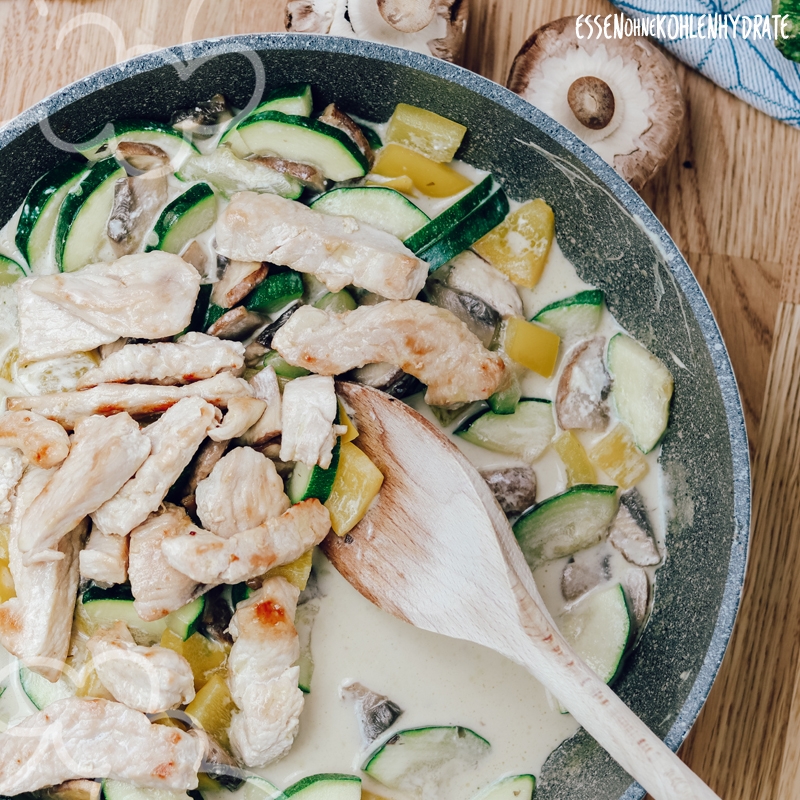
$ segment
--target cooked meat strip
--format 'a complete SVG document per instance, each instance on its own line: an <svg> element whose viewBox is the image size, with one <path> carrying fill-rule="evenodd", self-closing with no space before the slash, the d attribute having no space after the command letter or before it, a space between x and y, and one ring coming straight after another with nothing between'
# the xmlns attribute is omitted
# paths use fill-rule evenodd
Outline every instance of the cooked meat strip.
<svg viewBox="0 0 800 800"><path fill-rule="evenodd" d="M224 408L232 397L251 396L252 392L247 382L224 371L211 378L178 387L134 384L104 384L82 391L56 393L34 397L8 398L8 410L33 410L46 417L56 421L68 430L74 429L81 419L94 415L116 415L122 412L139 418L164 412L185 397L199 397L216 406Z"/></svg>
<svg viewBox="0 0 800 800"><path fill-rule="evenodd" d="M216 442L208 438L201 446L191 466L182 489L181 505L194 515L196 511L196 489L200 482L209 476L214 466L224 454L229 444L229 441Z"/></svg>
<svg viewBox="0 0 800 800"><path fill-rule="evenodd" d="M371 167L374 158L374 154L360 126L348 115L340 109L335 103L331 103L324 110L322 114L319 118L321 122L328 124L344 132L356 145L368 161Z"/></svg>
<svg viewBox="0 0 800 800"><path fill-rule="evenodd" d="M560 427L564 429L582 429L601 431L607 427L609 416L607 399L611 386L610 378L605 368L604 359L605 341L601 336L582 343L572 351L559 379L556 402L556 411Z"/></svg>
<svg viewBox="0 0 800 800"><path fill-rule="evenodd" d="M280 456L281 461L299 461L310 467L318 463L324 470L330 466L336 436L346 432L346 427L334 424L338 409L333 379L329 376L311 375L291 380L285 387L282 402L282 436Z"/></svg>
<svg viewBox="0 0 800 800"><path fill-rule="evenodd" d="M505 368L501 355L486 350L464 324L447 311L419 301L402 302L386 302L338 315L308 306L300 308L273 338L273 345L288 363L325 375L337 375L368 363L389 362L427 384L426 402L436 407L488 398L500 385Z"/></svg>
<svg viewBox="0 0 800 800"><path fill-rule="evenodd" d="M284 485L271 460L249 447L239 447L230 451L216 464L208 477L198 484L196 491L197 514L203 526L224 538L260 526L268 519L280 516L290 507L290 502L284 491Z"/></svg>
<svg viewBox="0 0 800 800"><path fill-rule="evenodd" d="M289 563L320 542L330 530L330 516L328 510L317 499L312 498L293 505L283 515L268 520L258 527L240 532L227 539L210 532L190 527L168 533L161 547L165 558L174 569L202 584L239 583L262 575L274 566Z"/></svg>
<svg viewBox="0 0 800 800"><path fill-rule="evenodd" d="M82 519L96 510L119 490L144 462L151 450L151 441L140 432L138 424L127 414L119 414L112 417L90 416L77 424L69 457L56 470L43 490L31 504L21 519L18 542L25 564L64 558L61 554L55 551L62 537L75 528Z"/></svg>
<svg viewBox="0 0 800 800"><path fill-rule="evenodd" d="M16 488L23 474L26 464L24 459L18 450L6 447L0 447L0 522L5 522L12 508L12 499Z"/></svg>
<svg viewBox="0 0 800 800"><path fill-rule="evenodd" d="M324 192L326 187L326 180L322 172L312 165L291 161L275 156L254 156L248 159L278 172L290 175L296 178L302 183L318 192Z"/></svg>
<svg viewBox="0 0 800 800"><path fill-rule="evenodd" d="M191 702L195 696L193 673L188 661L181 655L171 650L157 646L148 647L137 645L124 622L118 621L112 628L99 630L88 640L88 648L92 656L92 664L102 685L111 693L114 699L133 709L147 713L159 713Z"/></svg>
<svg viewBox="0 0 800 800"><path fill-rule="evenodd" d="M199 288L200 277L196 270L176 255L160 251L124 256L115 262L91 264L76 272L43 276L35 279L31 287L35 294L57 304L72 314L93 325L118 337L126 336L149 339L159 339L177 334L189 325Z"/></svg>
<svg viewBox="0 0 800 800"><path fill-rule="evenodd" d="M244 346L237 342L223 341L199 332L189 332L175 343L128 344L104 359L99 366L86 372L78 381L78 389L83 389L104 383L119 382L168 385L183 384L210 378L223 371L238 372L244 366Z"/></svg>
<svg viewBox="0 0 800 800"><path fill-rule="evenodd" d="M269 264L265 262L232 260L227 264L222 279L214 284L211 295L211 301L216 305L222 308L229 309L241 302L253 289L267 277L269 270Z"/></svg>
<svg viewBox="0 0 800 800"><path fill-rule="evenodd" d="M88 523L82 521L57 543L60 560L24 565L18 543L22 517L50 480L54 471L33 468L27 472L18 486L9 535L9 567L15 586L16 596L0 605L0 641L6 650L19 658L31 669L53 682L59 679L68 652L79 578L78 556Z"/></svg>
<svg viewBox="0 0 800 800"><path fill-rule="evenodd" d="M147 788L187 791L197 787L197 774L203 757L203 745L199 739L176 728L151 723L145 715L121 704L101 699L72 697L57 701L5 731L0 737L0 793L7 796L30 792L68 780L82 778L102 778L123 781Z"/></svg>
<svg viewBox="0 0 800 800"><path fill-rule="evenodd" d="M120 337L115 333L102 330L52 302L34 293L32 287L40 278L20 278L14 285L17 301L19 332L19 364L69 355L76 352L89 351L116 341Z"/></svg>
<svg viewBox="0 0 800 800"><path fill-rule="evenodd" d="M232 697L240 711L234 714L230 730L230 742L235 753L247 767L262 767L283 756L291 747L299 729L299 717L303 707L303 695L298 686L299 668L292 666L299 658L299 640L293 621L295 615L299 591L282 577L266 580L261 588L238 606L229 627L234 642L228 661L229 673L228 682Z"/></svg>
<svg viewBox="0 0 800 800"><path fill-rule="evenodd" d="M213 323L207 330L207 334L227 340L240 340L245 339L261 327L265 322L264 318L241 305L227 312Z"/></svg>
<svg viewBox="0 0 800 800"><path fill-rule="evenodd" d="M0 446L20 449L30 463L43 469L48 469L61 463L68 456L70 449L69 437L60 425L34 412L19 411L0 414Z"/></svg>
<svg viewBox="0 0 800 800"><path fill-rule="evenodd" d="M189 463L210 429L216 426L219 412L215 407L198 397L186 397L173 406L154 423L142 430L151 443L150 454L136 473L114 496L92 513L93 524L103 533L125 535L146 520L149 514L156 511L172 486Z"/></svg>
<svg viewBox="0 0 800 800"><path fill-rule="evenodd" d="M300 203L274 195L243 192L235 195L216 225L217 250L230 258L255 261L266 260L301 272L315 274L333 293L352 283L396 300L413 298L420 292L428 273L428 265L419 259L394 236L357 221L351 217L332 216L315 211Z"/></svg>
<svg viewBox="0 0 800 800"><path fill-rule="evenodd" d="M233 398L229 401L227 411L221 425L210 432L209 437L216 441L227 441L240 436L252 427L261 417L266 409L266 403L262 400L252 397L245 397L241 398Z"/></svg>
<svg viewBox="0 0 800 800"><path fill-rule="evenodd" d="M127 536L112 535L102 533L95 527L91 532L85 548L80 552L80 572L82 579L91 580L101 584L115 585L125 583L127 576L129 545L129 540Z"/></svg>
<svg viewBox="0 0 800 800"><path fill-rule="evenodd" d="M163 510L150 516L148 520L133 530L130 535L129 575L136 613L145 621L157 620L178 609L205 593L207 589L170 566L162 552L162 544L168 534L180 533L192 529L192 522L183 508L165 502Z"/></svg>
<svg viewBox="0 0 800 800"><path fill-rule="evenodd" d="M279 386L273 366L269 366L262 369L251 378L249 382L255 397L266 403L266 409L254 425L242 434L237 441L238 444L247 445L259 445L267 442L282 432L282 400Z"/></svg>

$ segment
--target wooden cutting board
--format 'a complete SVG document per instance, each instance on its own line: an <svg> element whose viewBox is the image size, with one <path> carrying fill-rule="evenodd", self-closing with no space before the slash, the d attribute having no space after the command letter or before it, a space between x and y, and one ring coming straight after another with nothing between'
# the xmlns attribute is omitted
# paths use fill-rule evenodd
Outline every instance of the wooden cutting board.
<svg viewBox="0 0 800 800"><path fill-rule="evenodd" d="M800 527L800 132L761 114L676 62L689 113L676 153L642 194L683 252L708 297L727 344L743 397L754 462L754 522L748 579L734 639L704 711L680 754L726 800L793 800L800 796L800 683L797 679L800 650ZM51 92L98 69L143 52L188 40L239 33L283 30L283 0L0 0L0 120L6 121ZM472 0L465 66L504 84L513 57L527 36L543 22L569 14L614 12L606 0Z"/></svg>

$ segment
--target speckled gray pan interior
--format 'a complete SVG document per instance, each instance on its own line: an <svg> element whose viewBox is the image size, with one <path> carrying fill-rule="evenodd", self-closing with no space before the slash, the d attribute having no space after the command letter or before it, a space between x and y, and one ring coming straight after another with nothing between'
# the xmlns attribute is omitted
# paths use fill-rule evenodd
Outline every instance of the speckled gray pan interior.
<svg viewBox="0 0 800 800"><path fill-rule="evenodd" d="M168 118L170 112L221 92L241 107L265 89L296 81L311 82L319 106L332 100L365 119L385 121L398 101L419 105L462 123L469 129L459 157L495 174L514 198L543 197L555 210L558 241L585 280L603 289L614 316L669 366L675 377L675 396L661 460L671 501L667 542L669 556L658 574L654 613L616 688L620 695L674 750L681 744L710 690L729 638L740 599L748 545L750 498L748 450L740 400L728 356L705 297L671 239L640 198L603 162L568 131L497 84L438 60L388 47L336 38L276 34L215 39L149 54L97 73L59 92L21 115L0 131L0 225L10 217L35 179L66 156L52 141L78 142L98 124L126 117ZM645 794L582 731L551 755L540 776L537 800L633 800Z"/></svg>

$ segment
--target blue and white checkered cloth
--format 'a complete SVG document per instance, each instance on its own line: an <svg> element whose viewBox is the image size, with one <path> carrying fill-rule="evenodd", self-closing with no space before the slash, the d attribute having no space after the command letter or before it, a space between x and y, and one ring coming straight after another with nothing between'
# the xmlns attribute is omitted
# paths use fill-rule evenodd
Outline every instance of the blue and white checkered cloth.
<svg viewBox="0 0 800 800"><path fill-rule="evenodd" d="M729 38L703 39L662 39L661 44L674 55L726 90L765 113L796 127L800 127L800 65L783 57L771 38ZM716 14L742 17L771 14L771 0L612 0L616 6L632 18L646 19L665 14L691 15L698 18L702 15Z"/></svg>

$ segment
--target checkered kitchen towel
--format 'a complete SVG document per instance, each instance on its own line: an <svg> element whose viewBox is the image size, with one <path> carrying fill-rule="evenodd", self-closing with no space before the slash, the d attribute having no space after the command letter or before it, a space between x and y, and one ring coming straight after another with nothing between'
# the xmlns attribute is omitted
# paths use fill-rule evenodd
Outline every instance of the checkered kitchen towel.
<svg viewBox="0 0 800 800"><path fill-rule="evenodd" d="M702 74L739 98L774 117L796 127L800 127L800 65L783 57L776 47L772 38L729 36L713 38L661 38L660 41L667 50ZM694 32L702 15L727 15L729 31L734 17L753 17L771 14L771 0L612 0L618 8L634 19L653 20L659 15L690 15L695 17ZM738 24L738 32L742 30L742 18Z"/></svg>

